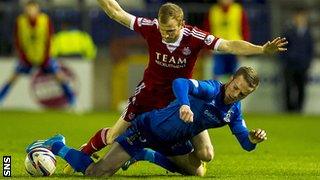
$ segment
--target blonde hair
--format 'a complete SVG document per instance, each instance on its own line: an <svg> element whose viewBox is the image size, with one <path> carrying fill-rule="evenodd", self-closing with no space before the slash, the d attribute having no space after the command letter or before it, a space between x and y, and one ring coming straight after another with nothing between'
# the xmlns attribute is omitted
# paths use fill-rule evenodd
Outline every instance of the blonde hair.
<svg viewBox="0 0 320 180"><path fill-rule="evenodd" d="M245 66L241 67L236 71L236 72L234 76L234 78L235 78L242 75L251 88L256 88L259 84L260 80L258 75L256 71L251 67Z"/></svg>
<svg viewBox="0 0 320 180"><path fill-rule="evenodd" d="M182 8L177 5L173 3L164 3L160 8L158 14L158 19L160 23L165 24L172 18L173 19L178 20L176 21L180 24L179 25L182 23L184 16L184 14Z"/></svg>

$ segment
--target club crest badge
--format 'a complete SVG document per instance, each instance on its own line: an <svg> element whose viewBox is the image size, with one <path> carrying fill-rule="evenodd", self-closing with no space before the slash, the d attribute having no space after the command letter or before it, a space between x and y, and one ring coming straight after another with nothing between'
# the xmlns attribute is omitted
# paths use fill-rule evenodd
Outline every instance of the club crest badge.
<svg viewBox="0 0 320 180"><path fill-rule="evenodd" d="M214 36L213 35L209 35L205 38L204 42L208 45L211 45L214 39Z"/></svg>
<svg viewBox="0 0 320 180"><path fill-rule="evenodd" d="M184 47L182 51L183 54L186 55L186 56L191 54L191 51L189 47Z"/></svg>

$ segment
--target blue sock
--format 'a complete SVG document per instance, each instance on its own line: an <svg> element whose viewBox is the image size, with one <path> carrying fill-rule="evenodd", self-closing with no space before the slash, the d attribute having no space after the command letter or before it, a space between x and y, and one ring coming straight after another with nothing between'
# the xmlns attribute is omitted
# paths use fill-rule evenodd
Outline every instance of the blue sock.
<svg viewBox="0 0 320 180"><path fill-rule="evenodd" d="M66 82L62 82L61 85L62 88L69 104L70 105L74 105L75 101L75 97L74 93L71 88Z"/></svg>
<svg viewBox="0 0 320 180"><path fill-rule="evenodd" d="M6 83L2 88L0 92L0 102L3 101L3 100L8 93L10 89L11 85L10 83Z"/></svg>
<svg viewBox="0 0 320 180"><path fill-rule="evenodd" d="M165 156L158 152L154 151L155 150L145 148L139 153L134 156L134 157L137 161L141 160L145 160L158 165L170 171L171 172L179 172L180 174L180 168L179 168Z"/></svg>
<svg viewBox="0 0 320 180"><path fill-rule="evenodd" d="M89 156L82 152L68 147L64 144L61 142L57 142L53 144L52 147L51 151L56 155L62 158L66 161L72 166L74 170L78 172L82 172L84 174L89 165L93 163L93 161Z"/></svg>

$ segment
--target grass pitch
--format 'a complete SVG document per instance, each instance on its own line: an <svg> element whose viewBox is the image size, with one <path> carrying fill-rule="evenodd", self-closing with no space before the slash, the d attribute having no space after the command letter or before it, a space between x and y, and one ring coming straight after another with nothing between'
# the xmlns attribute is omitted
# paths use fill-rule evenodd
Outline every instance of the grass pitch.
<svg viewBox="0 0 320 180"><path fill-rule="evenodd" d="M215 150L215 157L213 161L207 164L207 174L204 178L217 179L320 179L320 135L319 131L320 123L320 116L283 115L281 114L274 115L248 114L243 117L245 117L248 128L262 128L266 130L268 135L268 140L258 145L257 149L252 152L243 151L236 139L231 133L228 127L209 130L210 134ZM4 156L9 154L12 158L12 178L26 179L31 177L24 171L25 148L28 144L37 139L44 139L58 133L63 134L66 138L67 144L73 147L78 147L85 142L100 128L111 126L118 117L118 113L92 113L81 115L72 114L54 111L35 113L15 111L0 111L0 155ZM198 177L187 177L176 174L167 174L165 170L152 164L145 162L140 162L135 164L126 171L120 170L112 179L123 179L128 178L133 179L140 178L163 179L167 178L174 179L195 179ZM65 162L61 159L57 157L58 161L56 173L50 177L41 179L76 179L85 178L80 174L76 174L72 176L67 176L61 173Z"/></svg>

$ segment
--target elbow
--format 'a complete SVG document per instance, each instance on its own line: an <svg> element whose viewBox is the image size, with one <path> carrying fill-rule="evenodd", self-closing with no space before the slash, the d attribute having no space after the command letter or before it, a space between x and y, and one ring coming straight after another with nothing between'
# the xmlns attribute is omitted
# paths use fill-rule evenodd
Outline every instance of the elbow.
<svg viewBox="0 0 320 180"><path fill-rule="evenodd" d="M249 152L253 151L256 147L256 144L254 144L250 142L244 142L246 143L241 143L241 147L248 152Z"/></svg>
<svg viewBox="0 0 320 180"><path fill-rule="evenodd" d="M185 80L184 78L178 78L173 81L173 86L178 85L176 84L181 84L179 83Z"/></svg>
<svg viewBox="0 0 320 180"><path fill-rule="evenodd" d="M247 150L245 151L250 152L254 150L256 148L244 148L244 150Z"/></svg>
<svg viewBox="0 0 320 180"><path fill-rule="evenodd" d="M242 146L242 148L248 152L249 152L253 151L256 147L256 145L254 144L250 146Z"/></svg>

